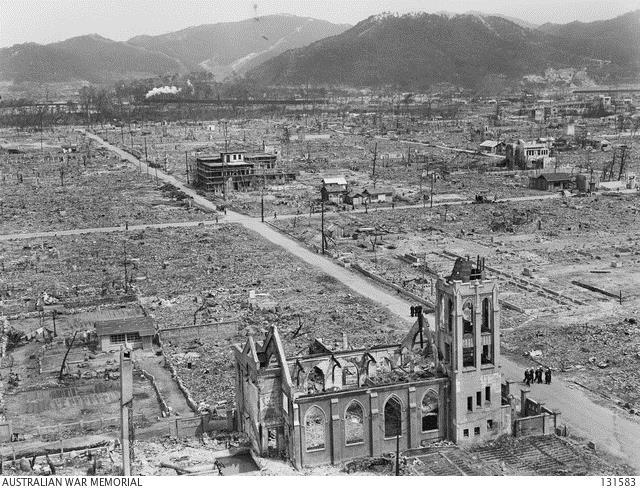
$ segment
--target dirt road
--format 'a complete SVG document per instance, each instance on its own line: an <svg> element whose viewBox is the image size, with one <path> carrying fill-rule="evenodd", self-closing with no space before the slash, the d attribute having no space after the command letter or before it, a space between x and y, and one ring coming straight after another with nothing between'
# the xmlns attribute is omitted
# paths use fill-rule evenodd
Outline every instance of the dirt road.
<svg viewBox="0 0 640 489"><path fill-rule="evenodd" d="M547 408L558 408L562 412L561 420L576 434L594 442L598 449L604 449L622 458L630 465L640 472L640 423L617 409L600 406L590 399L590 394L582 389L556 378L550 386L542 385L533 386L532 397L540 401L546 401ZM224 220L228 222L237 222L283 248L304 261L332 276L358 293L386 307L405 321L398 326L406 329L410 326L409 309L411 304L401 297L376 285L367 279L338 265L330 259L312 252L295 241L277 232L266 224L260 222L259 218L252 218L228 210ZM197 204L207 209L215 210L216 206L173 177L158 171L158 178L177 187L195 200ZM501 367L506 378L520 381L525 367L503 357ZM105 142L95 135L86 134L99 143L137 166L143 163L131 155Z"/></svg>
<svg viewBox="0 0 640 489"><path fill-rule="evenodd" d="M143 352L135 356L136 363L149 374L153 375L160 390L161 395L174 414L178 414L182 416L192 416L194 413L189 406L184 395L180 389L176 381L172 376L170 371L164 367L165 361L164 357L159 357L152 353L145 353Z"/></svg>
<svg viewBox="0 0 640 489"><path fill-rule="evenodd" d="M38 232L30 233L17 233L0 235L0 241L6 241L26 239L33 239L74 235L101 233L123 232L127 230L131 231L149 229L181 228L184 227L195 227L201 225L215 225L217 222L210 220L204 220L200 221L190 221L171 223L154 223L123 226L118 226L95 228L79 228L67 230Z"/></svg>

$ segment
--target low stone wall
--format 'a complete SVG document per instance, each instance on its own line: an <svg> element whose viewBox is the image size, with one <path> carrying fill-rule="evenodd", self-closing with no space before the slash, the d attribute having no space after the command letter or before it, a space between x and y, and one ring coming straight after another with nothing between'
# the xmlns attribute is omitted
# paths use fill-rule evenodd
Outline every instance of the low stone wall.
<svg viewBox="0 0 640 489"><path fill-rule="evenodd" d="M395 290L401 294L409 298L426 306L429 310L423 312L427 313L432 312L434 308L434 305L425 299L412 293L393 283L364 268L357 264L352 264L351 267L369 278L386 286Z"/></svg>
<svg viewBox="0 0 640 489"><path fill-rule="evenodd" d="M168 356L164 354L164 348L163 350L163 356L168 367L180 390L185 397L187 404L194 413L198 413L198 407L187 388L184 385L181 379L178 374L177 370L173 364ZM161 334L158 334L158 342L160 347L162 348L162 343Z"/></svg>
<svg viewBox="0 0 640 489"><path fill-rule="evenodd" d="M138 369L147 380L149 380L153 387L159 404L162 412L168 414L169 412L169 407L162 395L157 384L154 376L142 368L138 364L137 367Z"/></svg>

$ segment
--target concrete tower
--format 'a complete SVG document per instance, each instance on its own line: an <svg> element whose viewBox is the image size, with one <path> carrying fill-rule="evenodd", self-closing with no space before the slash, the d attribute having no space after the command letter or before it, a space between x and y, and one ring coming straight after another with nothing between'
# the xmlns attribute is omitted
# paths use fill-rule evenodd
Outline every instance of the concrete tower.
<svg viewBox="0 0 640 489"><path fill-rule="evenodd" d="M451 379L449 406L448 437L457 444L470 444L492 439L510 430L509 405L502 406L499 338L500 312L496 280L486 277L483 259L478 258L475 264L468 258L457 258L451 276L437 280L436 327L438 348L442 358L441 365Z"/></svg>

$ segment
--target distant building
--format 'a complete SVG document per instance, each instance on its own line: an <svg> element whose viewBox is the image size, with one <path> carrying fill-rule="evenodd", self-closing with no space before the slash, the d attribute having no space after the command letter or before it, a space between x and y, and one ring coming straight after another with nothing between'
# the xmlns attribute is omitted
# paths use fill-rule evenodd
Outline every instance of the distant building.
<svg viewBox="0 0 640 489"><path fill-rule="evenodd" d="M147 316L122 319L104 320L95 322L95 330L100 344L101 350L105 352L109 351L118 350L126 346L133 349L151 349L152 345L152 339L155 334L153 319Z"/></svg>
<svg viewBox="0 0 640 489"><path fill-rule="evenodd" d="M247 153L243 151L234 151L232 152L221 152L217 155L201 155L196 157L196 164L194 185L216 193L235 190L240 191L250 189L260 185L264 182L285 183L296 179L296 172L277 171L277 155L266 153Z"/></svg>
<svg viewBox="0 0 640 489"><path fill-rule="evenodd" d="M344 197L344 202L351 205L356 206L362 205L365 199L362 190L355 189L348 192Z"/></svg>
<svg viewBox="0 0 640 489"><path fill-rule="evenodd" d="M580 192L594 192L597 190L599 183L599 177L593 173L589 175L585 174L580 174L576 176L576 186Z"/></svg>
<svg viewBox="0 0 640 489"><path fill-rule="evenodd" d="M507 161L507 166L511 169L520 169L524 170L528 169L545 168L545 161L547 161L550 155L550 151L548 143L538 142L526 142L521 139L516 142L508 143L505 149L505 153Z"/></svg>
<svg viewBox="0 0 640 489"><path fill-rule="evenodd" d="M503 152L505 146L504 142L492 140L484 140L479 146L479 151L487 153L495 154L499 154Z"/></svg>
<svg viewBox="0 0 640 489"><path fill-rule="evenodd" d="M389 202L393 200L394 189L390 187L379 187L377 188L367 188L363 190L362 194L365 200L370 203L381 202Z"/></svg>
<svg viewBox="0 0 640 489"><path fill-rule="evenodd" d="M344 177L328 177L322 179L321 196L323 201L339 204L344 202L347 191L348 184Z"/></svg>
<svg viewBox="0 0 640 489"><path fill-rule="evenodd" d="M534 189L548 191L558 191L572 188L574 184L574 178L571 174L565 173L549 173L545 174L542 174L536 177L531 177L529 181L529 188Z"/></svg>

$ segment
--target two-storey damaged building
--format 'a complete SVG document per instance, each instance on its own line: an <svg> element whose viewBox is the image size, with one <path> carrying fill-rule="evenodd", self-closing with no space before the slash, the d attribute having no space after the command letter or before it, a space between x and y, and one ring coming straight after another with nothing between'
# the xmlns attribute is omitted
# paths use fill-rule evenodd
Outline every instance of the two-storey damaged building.
<svg viewBox="0 0 640 489"><path fill-rule="evenodd" d="M277 154L263 153L247 153L243 151L227 151L212 155L198 155L196 158L195 173L192 184L216 193L245 190L262 186L267 183L275 183L282 184L295 180L297 173L277 167Z"/></svg>
<svg viewBox="0 0 640 489"><path fill-rule="evenodd" d="M398 443L400 450L419 447L444 439L464 444L490 440L512 430L511 418L514 407L504 396L500 368L499 328L500 311L496 281L486 277L483 260L458 259L450 276L438 280L435 322L432 328L422 315L400 343L353 350L345 338L338 348L316 339L306 355L287 358L276 326L271 328L262 343L250 337L244 346L234 346L236 365L236 412L238 429L248 434L254 450L261 455L287 458L299 468L394 452Z"/></svg>

